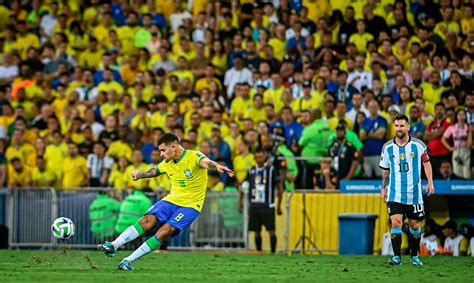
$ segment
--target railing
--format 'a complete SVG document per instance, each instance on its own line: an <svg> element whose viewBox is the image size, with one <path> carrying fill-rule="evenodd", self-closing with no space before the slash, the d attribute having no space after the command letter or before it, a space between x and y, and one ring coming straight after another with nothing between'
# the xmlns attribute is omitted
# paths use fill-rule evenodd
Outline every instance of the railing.
<svg viewBox="0 0 474 283"><path fill-rule="evenodd" d="M19 188L0 191L0 219L6 218L9 229L9 247L34 247L45 248L64 245L75 248L93 248L102 240L95 238L90 229L91 225L89 217L89 206L96 198L100 192L111 191L122 198L126 196L127 192L120 193L113 189L107 188L81 188L65 191L56 191L51 188ZM170 239L168 249L206 249L213 248L242 249L247 247L247 218L245 213L240 215L237 211L238 192L232 193L222 193L208 192L205 205L201 214L186 233L178 239ZM61 216L71 218L76 226L76 235L67 241L58 241L51 236L50 228L53 220ZM152 196L153 201L159 200L159 192ZM234 206L235 214L227 208L228 204Z"/></svg>

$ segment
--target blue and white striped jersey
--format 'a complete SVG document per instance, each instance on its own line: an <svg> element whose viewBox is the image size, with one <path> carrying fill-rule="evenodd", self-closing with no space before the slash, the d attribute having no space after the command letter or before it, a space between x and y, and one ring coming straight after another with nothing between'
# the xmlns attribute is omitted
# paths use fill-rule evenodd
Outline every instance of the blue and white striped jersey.
<svg viewBox="0 0 474 283"><path fill-rule="evenodd" d="M379 166L383 169L390 171L388 187L387 186L388 194L387 202L395 202L403 204L422 204L423 202L422 196L421 175L421 170L422 162L429 162L426 145L420 140L410 136L409 142L405 146L401 147L395 142L395 139L389 141L383 145Z"/></svg>

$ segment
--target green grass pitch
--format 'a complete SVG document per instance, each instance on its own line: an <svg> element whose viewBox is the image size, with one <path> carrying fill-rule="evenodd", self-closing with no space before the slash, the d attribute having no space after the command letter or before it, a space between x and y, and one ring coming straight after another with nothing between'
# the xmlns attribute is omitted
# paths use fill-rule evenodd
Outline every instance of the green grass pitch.
<svg viewBox="0 0 474 283"><path fill-rule="evenodd" d="M132 272L120 271L116 269L120 259L128 255L128 251L121 251L112 259L106 258L101 252L60 249L51 251L35 250L0 250L0 282L18 282L33 281L42 283L53 282L100 282L105 283L128 282L179 282L210 281L214 282L241 281L287 281L328 282L349 281L365 282L369 281L392 282L436 282L440 281L463 282L474 282L474 259L468 257L458 258L443 256L428 258L423 258L425 265L421 267L412 267L408 257L403 257L403 266L386 266L387 257L374 256L338 256L249 254L180 252L154 253L146 256L133 264L136 270Z"/></svg>

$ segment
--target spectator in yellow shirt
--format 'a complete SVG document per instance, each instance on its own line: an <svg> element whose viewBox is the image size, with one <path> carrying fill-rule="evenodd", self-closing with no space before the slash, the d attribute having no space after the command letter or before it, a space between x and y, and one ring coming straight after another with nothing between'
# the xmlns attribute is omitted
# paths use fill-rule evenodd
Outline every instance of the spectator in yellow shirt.
<svg viewBox="0 0 474 283"><path fill-rule="evenodd" d="M89 40L88 49L84 50L79 56L79 66L86 69L91 68L96 69L98 68L102 58L103 50L98 48L98 42L96 38L94 37L90 37Z"/></svg>
<svg viewBox="0 0 474 283"><path fill-rule="evenodd" d="M76 144L72 142L68 144L69 155L65 158L63 163L64 173L62 180L62 187L67 189L68 188L75 188L88 185L89 182L88 177L88 173L87 162L84 157L79 155L79 149Z"/></svg>
<svg viewBox="0 0 474 283"><path fill-rule="evenodd" d="M11 145L6 149L5 155L6 159L11 162L15 157L19 158L21 163L32 167L35 166L36 158L36 149L30 144L24 142L23 134L23 130L16 130L13 132Z"/></svg>
<svg viewBox="0 0 474 283"><path fill-rule="evenodd" d="M246 118L252 119L255 124L256 124L260 121L264 121L266 118L263 100L263 96L259 94L256 94L253 99L253 104L251 108L246 110L243 117Z"/></svg>
<svg viewBox="0 0 474 283"><path fill-rule="evenodd" d="M10 162L11 167L10 165L8 176L8 184L10 188L17 187L27 187L31 185L31 170L28 165L23 165L19 157L14 157Z"/></svg>
<svg viewBox="0 0 474 283"><path fill-rule="evenodd" d="M365 53L368 42L369 42L375 39L374 38L370 33L365 32L366 26L363 20L358 20L357 23L357 33L352 34L349 38L349 43L351 43L355 45L356 46L359 53Z"/></svg>
<svg viewBox="0 0 474 283"><path fill-rule="evenodd" d="M238 145L240 153L234 158L233 163L234 172L238 182L240 184L244 181L250 168L256 164L255 161L253 153L250 153L249 148L250 145L246 142L247 141L241 140Z"/></svg>
<svg viewBox="0 0 474 283"><path fill-rule="evenodd" d="M153 190L168 191L171 189L171 183L170 179L167 174L162 174L158 176L159 177L149 179L149 187L153 189ZM156 148L152 150L151 155L151 159L152 163L148 167L157 166L161 161L160 152L158 148Z"/></svg>
<svg viewBox="0 0 474 283"><path fill-rule="evenodd" d="M98 86L98 91L99 93L103 91L107 92L110 90L114 90L116 94L121 95L123 94L124 90L124 88L117 81L113 80L114 76L113 72L109 69L105 69L103 72L103 80Z"/></svg>
<svg viewBox="0 0 474 283"><path fill-rule="evenodd" d="M36 187L50 187L55 185L56 181L56 175L52 170L47 168L46 163L43 157L39 155L36 159L36 167L33 168L32 173L32 185Z"/></svg>
<svg viewBox="0 0 474 283"><path fill-rule="evenodd" d="M139 151L138 149L133 151L133 164L129 165L126 169L125 172L125 176L129 177L128 181L129 181L127 186L128 188L139 189L143 189L147 187L148 187L148 179L140 179L136 181L133 181L131 177L132 172L136 170L140 172L145 171L149 168L149 165L143 163L143 156L140 150Z"/></svg>
<svg viewBox="0 0 474 283"><path fill-rule="evenodd" d="M128 126L123 125L119 127L118 132L119 140L115 141L113 141L110 145L108 149L107 154L117 160L118 158L123 157L127 158L127 160L132 160L132 149L127 139L129 133L129 129Z"/></svg>
<svg viewBox="0 0 474 283"><path fill-rule="evenodd" d="M108 181L109 185L116 189L121 190L126 189L129 181L130 176L126 174L126 170L129 164L128 160L124 157L120 157L118 161L118 166L114 167L109 177Z"/></svg>

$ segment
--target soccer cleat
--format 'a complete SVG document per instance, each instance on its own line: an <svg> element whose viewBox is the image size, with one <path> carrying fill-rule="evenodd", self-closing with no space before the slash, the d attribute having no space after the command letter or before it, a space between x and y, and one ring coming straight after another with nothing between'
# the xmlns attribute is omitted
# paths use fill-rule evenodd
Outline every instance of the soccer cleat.
<svg viewBox="0 0 474 283"><path fill-rule="evenodd" d="M414 256L412 257L411 258L411 262L413 266L423 266L423 264L420 258L418 257L420 256Z"/></svg>
<svg viewBox="0 0 474 283"><path fill-rule="evenodd" d="M402 263L401 258L398 256L393 256L393 257L389 259L388 264L391 265L401 265Z"/></svg>
<svg viewBox="0 0 474 283"><path fill-rule="evenodd" d="M97 249L100 251L104 252L107 257L114 257L115 255L115 249L112 243L108 242L103 243L105 244L101 244L97 246Z"/></svg>
<svg viewBox="0 0 474 283"><path fill-rule="evenodd" d="M120 270L129 271L133 271L134 269L131 265L130 261L127 260L123 260L119 263L118 268Z"/></svg>

